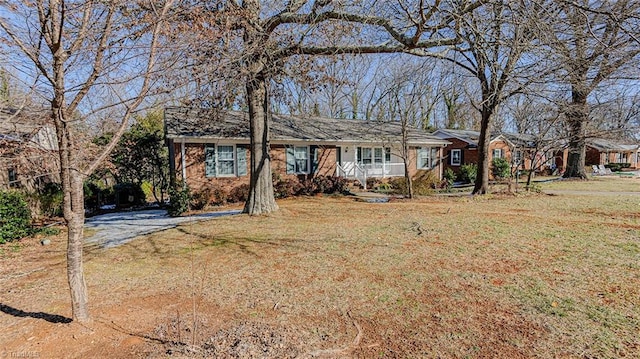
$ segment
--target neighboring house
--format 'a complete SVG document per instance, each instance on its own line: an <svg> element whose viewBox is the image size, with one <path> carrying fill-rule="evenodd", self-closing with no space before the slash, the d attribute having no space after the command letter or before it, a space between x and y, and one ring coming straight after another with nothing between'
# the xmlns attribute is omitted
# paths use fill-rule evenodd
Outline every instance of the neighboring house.
<svg viewBox="0 0 640 359"><path fill-rule="evenodd" d="M47 122L47 114L23 110L19 111L13 108L0 108L0 189L17 188L23 188L29 190L33 190L49 182L59 179L58 152L57 140L54 127Z"/></svg>
<svg viewBox="0 0 640 359"><path fill-rule="evenodd" d="M404 176L404 163L400 155L402 127L397 123L387 123L305 116L294 116L273 114L270 129L271 160L272 171L276 176L306 179L316 176L336 176L354 179L365 185L367 178L374 177L382 178ZM250 138L248 113L233 111L216 112L200 109L173 107L165 109L165 134L169 151L171 173L176 178L185 182L195 191L213 183L227 188L249 183ZM440 163L442 148L450 143L416 129L410 129L408 133L409 155L409 171L412 176L421 170L432 170L442 179L442 167Z"/></svg>
<svg viewBox="0 0 640 359"><path fill-rule="evenodd" d="M489 163L495 158L505 158L515 167L522 169L529 170L533 167L537 167L546 160L539 155L534 164L532 156L536 151L535 147L536 143L534 137L529 135L508 133L495 133L491 136L489 148ZM432 135L451 142L451 145L447 146L444 161L444 168L451 168L456 174L460 172L460 167L465 164L478 164L479 160L478 147L480 132L470 130L438 129Z"/></svg>
<svg viewBox="0 0 640 359"><path fill-rule="evenodd" d="M626 163L630 164L629 168L636 169L640 168L640 144L622 143L618 141L598 138L587 140L585 164L587 166L598 165L605 165L611 163Z"/></svg>

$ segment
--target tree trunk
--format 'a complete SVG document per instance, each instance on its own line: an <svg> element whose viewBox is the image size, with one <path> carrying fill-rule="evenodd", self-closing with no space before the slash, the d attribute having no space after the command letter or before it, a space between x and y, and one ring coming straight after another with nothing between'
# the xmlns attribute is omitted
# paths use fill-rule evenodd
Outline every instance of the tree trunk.
<svg viewBox="0 0 640 359"><path fill-rule="evenodd" d="M81 322L85 322L89 320L88 301L88 294L83 271L83 252L84 222L85 218L84 211L84 204L83 181L81 175L71 173L71 189L72 213L67 217L68 231L67 272L72 304L73 319Z"/></svg>
<svg viewBox="0 0 640 359"><path fill-rule="evenodd" d="M404 118L402 124L402 156L404 164L405 181L407 188L407 194L410 199L414 199L413 182L409 170L409 163L411 158L410 153L408 142L408 127L407 120L408 119ZM417 155L416 160L417 162Z"/></svg>
<svg viewBox="0 0 640 359"><path fill-rule="evenodd" d="M562 178L576 178L587 179L587 175L585 170L586 150L586 146L584 130L584 126L588 118L587 111L587 103L586 94L578 90L574 87L572 90L572 102L570 106L570 110L565 113L570 134L567 163L565 172Z"/></svg>
<svg viewBox="0 0 640 359"><path fill-rule="evenodd" d="M492 112L484 107L482 113L481 126L478 144L478 156L480 163L478 163L477 174L472 194L477 195L485 194L488 192L489 180L489 172L490 168L489 163L489 148L491 136L491 125L490 121Z"/></svg>
<svg viewBox="0 0 640 359"><path fill-rule="evenodd" d="M405 158L404 163L405 177L405 181L407 188L408 194L408 198L413 199L414 197L414 193L413 188L412 179L409 172L409 166L408 162L409 162L408 158Z"/></svg>
<svg viewBox="0 0 640 359"><path fill-rule="evenodd" d="M269 130L270 120L270 115L268 98L267 81L263 73L258 73L248 80L246 87L248 104L249 108L251 153L250 164L251 169L250 174L250 192L246 203L243 212L252 215L258 215L273 212L278 210L278 206L275 201L270 160L270 134Z"/></svg>
<svg viewBox="0 0 640 359"><path fill-rule="evenodd" d="M83 175L77 171L78 166L74 153L72 130L67 122L63 107L64 97L60 92L52 104L54 122L55 122L58 139L60 164L60 173L64 197L63 206L63 213L68 229L67 258L67 271L72 307L72 319L81 322L89 321L88 296L83 271L83 229L85 216L84 209Z"/></svg>

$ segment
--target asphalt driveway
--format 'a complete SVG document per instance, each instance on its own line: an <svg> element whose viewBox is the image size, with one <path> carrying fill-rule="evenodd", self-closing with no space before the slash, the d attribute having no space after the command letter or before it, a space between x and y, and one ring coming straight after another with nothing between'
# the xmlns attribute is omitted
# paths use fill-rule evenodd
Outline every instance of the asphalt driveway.
<svg viewBox="0 0 640 359"><path fill-rule="evenodd" d="M203 220L224 216L235 215L241 212L240 210L233 210L213 212L183 217L170 217L165 210L158 209L139 211L111 213L88 218L85 223L85 229L96 230L95 234L85 239L85 244L95 245L106 248L116 247L129 242L140 236L176 227L178 224Z"/></svg>

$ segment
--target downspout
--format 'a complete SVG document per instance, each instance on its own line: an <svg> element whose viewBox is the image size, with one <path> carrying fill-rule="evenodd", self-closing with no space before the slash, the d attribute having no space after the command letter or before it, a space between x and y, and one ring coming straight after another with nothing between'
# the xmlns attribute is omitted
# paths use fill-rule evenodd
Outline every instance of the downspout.
<svg viewBox="0 0 640 359"><path fill-rule="evenodd" d="M185 154L186 156L185 143L183 138L181 141L181 168L183 184L183 188L187 188L186 168L186 163Z"/></svg>

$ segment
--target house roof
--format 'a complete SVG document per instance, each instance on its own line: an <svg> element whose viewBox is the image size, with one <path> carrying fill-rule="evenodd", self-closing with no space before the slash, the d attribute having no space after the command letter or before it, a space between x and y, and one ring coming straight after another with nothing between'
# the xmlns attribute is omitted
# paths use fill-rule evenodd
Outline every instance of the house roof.
<svg viewBox="0 0 640 359"><path fill-rule="evenodd" d="M610 151L636 151L640 149L640 144L635 144L623 143L613 140L597 138L587 140L587 145L594 148L599 151L603 152Z"/></svg>
<svg viewBox="0 0 640 359"><path fill-rule="evenodd" d="M434 132L433 135L442 138L456 138L460 140L464 141L472 145L477 146L479 138L480 133L479 131L467 130L445 129L439 129Z"/></svg>
<svg viewBox="0 0 640 359"><path fill-rule="evenodd" d="M401 140L401 125L396 122L378 122L358 120L336 119L314 116L300 116L273 114L270 129L272 142L282 142L301 141L327 143L335 142L358 143L368 142L373 143L388 142L396 142ZM216 111L203 109L180 107L167 107L165 111L165 129L166 137L170 139L193 139L206 140L229 139L248 142L250 138L248 113L236 111ZM411 144L447 145L449 142L414 128L410 128L408 137Z"/></svg>
<svg viewBox="0 0 640 359"><path fill-rule="evenodd" d="M8 142L23 142L33 146L34 145L46 150L57 150L57 140L55 134L55 129L51 123L45 108L39 111L32 109L22 109L3 107L0 110L0 140Z"/></svg>
<svg viewBox="0 0 640 359"><path fill-rule="evenodd" d="M0 109L0 135L3 139L19 141L28 140L43 127L46 126L45 116L40 115L34 112L21 109L4 107Z"/></svg>
<svg viewBox="0 0 640 359"><path fill-rule="evenodd" d="M442 129L438 129L433 134L436 136L443 139L450 138L456 138L466 142L473 146L477 146L479 141L480 132L472 130ZM502 138L517 147L534 147L536 140L534 136L525 134L501 132L494 132L491 136L491 141Z"/></svg>

